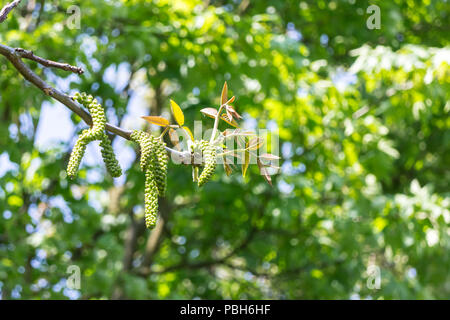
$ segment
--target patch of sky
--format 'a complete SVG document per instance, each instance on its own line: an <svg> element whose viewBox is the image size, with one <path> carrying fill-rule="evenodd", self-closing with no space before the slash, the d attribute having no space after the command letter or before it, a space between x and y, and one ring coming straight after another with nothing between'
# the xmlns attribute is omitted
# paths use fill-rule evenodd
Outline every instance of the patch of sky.
<svg viewBox="0 0 450 320"><path fill-rule="evenodd" d="M45 151L55 147L61 143L68 143L74 135L75 128L70 118L72 112L65 107L60 105L55 105L46 101L42 104L41 115L36 134L35 145L40 151Z"/></svg>
<svg viewBox="0 0 450 320"><path fill-rule="evenodd" d="M338 68L334 75L332 77L332 81L336 88L340 91L344 91L350 85L352 85L356 83L357 79L356 75L354 73L346 71L342 68Z"/></svg>
<svg viewBox="0 0 450 320"><path fill-rule="evenodd" d="M0 178L4 176L7 173L11 171L17 173L18 173L19 167L19 165L15 163L10 161L9 155L7 152L3 152L0 156Z"/></svg>
<svg viewBox="0 0 450 320"><path fill-rule="evenodd" d="M131 74L130 67L129 63L122 62L117 66L113 64L107 67L103 75L103 81L108 84L114 89L116 93L120 93L124 90L130 79Z"/></svg>
<svg viewBox="0 0 450 320"><path fill-rule="evenodd" d="M58 208L61 212L63 216L64 221L67 223L72 223L74 219L73 213L67 204L67 203L61 195L57 195L59 196L50 197L49 202L50 207L54 207Z"/></svg>
<svg viewBox="0 0 450 320"><path fill-rule="evenodd" d="M278 188L280 191L281 192L285 194L291 194L294 189L294 185L292 184L287 183L285 180L282 179L278 181Z"/></svg>
<svg viewBox="0 0 450 320"><path fill-rule="evenodd" d="M286 33L287 37L293 40L297 41L301 41L302 39L302 35L300 31L296 29L294 23L290 22L287 25L287 29Z"/></svg>

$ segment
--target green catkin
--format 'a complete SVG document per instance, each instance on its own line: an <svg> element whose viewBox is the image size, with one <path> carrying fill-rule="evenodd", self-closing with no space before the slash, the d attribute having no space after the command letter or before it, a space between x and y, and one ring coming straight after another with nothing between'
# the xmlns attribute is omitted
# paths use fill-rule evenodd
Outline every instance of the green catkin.
<svg viewBox="0 0 450 320"><path fill-rule="evenodd" d="M122 172L121 168L116 158L112 147L111 142L107 134L103 132L102 138L100 142L101 151L104 162L106 167L108 171L111 175L113 177L117 177L121 176Z"/></svg>
<svg viewBox="0 0 450 320"><path fill-rule="evenodd" d="M155 178L151 168L148 168L145 172L145 223L147 228L151 229L155 227L157 219L158 207L158 190Z"/></svg>
<svg viewBox="0 0 450 320"><path fill-rule="evenodd" d="M85 93L76 93L74 99L87 108L91 115L93 124L90 129L83 130L76 142L70 157L67 169L68 176L73 179L76 175L83 156L85 152L87 144L95 140L100 140L100 144L102 153L102 156L108 171L110 172L113 177L119 177L122 173L120 166L114 154L111 144L111 142L105 132L106 118L103 107L92 96Z"/></svg>
<svg viewBox="0 0 450 320"><path fill-rule="evenodd" d="M199 147L203 154L203 158L205 165L198 179L198 186L200 187L210 180L215 171L217 161L216 160L216 147L205 140L201 140L196 144L194 149Z"/></svg>
<svg viewBox="0 0 450 320"><path fill-rule="evenodd" d="M156 224L158 208L158 195L163 196L166 188L166 181L168 157L164 147L164 143L160 140L140 130L134 130L130 136L131 140L139 144L141 149L141 155L140 164L141 170L145 172L145 220L147 228L153 228Z"/></svg>
<svg viewBox="0 0 450 320"><path fill-rule="evenodd" d="M154 154L157 165L155 167L155 174L158 190L160 196L164 196L166 191L167 181L168 156L168 155L165 149L165 143L159 139L152 136L154 140Z"/></svg>
<svg viewBox="0 0 450 320"><path fill-rule="evenodd" d="M88 134L89 129L84 129L86 130L83 130L76 142L72 151L67 168L67 172L68 176L72 179L74 179L78 170L80 164L85 152L87 144L90 142L88 137L89 133Z"/></svg>

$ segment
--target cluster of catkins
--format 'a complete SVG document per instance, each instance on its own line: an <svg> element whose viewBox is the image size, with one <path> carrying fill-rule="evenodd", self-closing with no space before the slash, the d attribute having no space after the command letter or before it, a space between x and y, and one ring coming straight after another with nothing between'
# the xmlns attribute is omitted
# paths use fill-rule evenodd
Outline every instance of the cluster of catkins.
<svg viewBox="0 0 450 320"><path fill-rule="evenodd" d="M200 187L204 185L211 178L214 173L216 166L217 161L216 160L216 147L208 141L204 140L194 141L192 146L193 152L199 150L202 152L205 165L198 179L198 186Z"/></svg>
<svg viewBox="0 0 450 320"><path fill-rule="evenodd" d="M85 152L87 144L95 140L99 140L103 159L107 169L113 177L118 177L123 173L113 151L110 140L105 131L106 119L105 113L103 107L92 96L85 93L76 93L73 99L87 108L91 115L93 124L92 124L91 128L83 130L79 136L72 151L67 168L67 174L72 179L76 176L78 169Z"/></svg>
<svg viewBox="0 0 450 320"><path fill-rule="evenodd" d="M134 130L130 136L131 140L139 144L141 149L141 154L140 163L141 169L145 174L145 220L147 228L153 228L156 224L158 208L158 196L164 196L166 188L168 157L167 153L165 149L165 144L160 139L153 136L140 130Z"/></svg>

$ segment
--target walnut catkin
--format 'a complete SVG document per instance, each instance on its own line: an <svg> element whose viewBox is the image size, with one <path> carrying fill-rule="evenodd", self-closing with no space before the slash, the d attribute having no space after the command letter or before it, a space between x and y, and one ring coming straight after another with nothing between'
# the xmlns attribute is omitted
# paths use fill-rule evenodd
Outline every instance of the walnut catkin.
<svg viewBox="0 0 450 320"><path fill-rule="evenodd" d="M161 140L151 135L139 130L134 130L130 136L131 140L139 144L141 149L141 154L140 165L141 169L145 174L145 220L147 228L153 228L156 224L158 208L158 195L163 196L165 192L166 186L167 171L168 157L164 147L165 145Z"/></svg>
<svg viewBox="0 0 450 320"><path fill-rule="evenodd" d="M201 140L194 143L194 149L200 149L203 155L203 159L205 164L203 169L198 179L198 186L200 187L210 180L215 171L217 161L216 158L216 147L205 140Z"/></svg>
<svg viewBox="0 0 450 320"><path fill-rule="evenodd" d="M166 191L167 179L168 155L165 149L165 143L158 139L152 136L154 140L154 154L156 162L155 170L155 174L158 190L160 196L164 196Z"/></svg>
<svg viewBox="0 0 450 320"><path fill-rule="evenodd" d="M105 132L106 118L103 107L92 96L85 93L76 93L74 99L87 108L91 115L93 121L91 128L83 130L76 142L70 157L67 169L68 176L73 179L76 175L80 164L85 152L87 144L95 140L100 140L100 145L103 159L107 169L113 177L119 177L122 173L120 166L114 154L111 144L111 142Z"/></svg>

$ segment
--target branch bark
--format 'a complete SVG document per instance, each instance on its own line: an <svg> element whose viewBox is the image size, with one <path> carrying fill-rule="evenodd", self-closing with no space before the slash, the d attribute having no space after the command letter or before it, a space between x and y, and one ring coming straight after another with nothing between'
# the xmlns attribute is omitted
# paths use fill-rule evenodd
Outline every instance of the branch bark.
<svg viewBox="0 0 450 320"><path fill-rule="evenodd" d="M5 5L0 12L0 23L7 19L9 13L16 7L17 7L21 0L14 0L14 1Z"/></svg>
<svg viewBox="0 0 450 320"><path fill-rule="evenodd" d="M68 71L79 74L83 74L85 72L84 71L81 67L73 66L69 64L65 63L61 63L46 59L43 58L35 55L32 51L26 50L22 48L16 48L15 50L16 52L20 57L35 61L36 62L46 67L58 68L63 70Z"/></svg>

